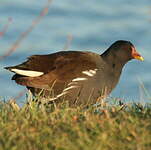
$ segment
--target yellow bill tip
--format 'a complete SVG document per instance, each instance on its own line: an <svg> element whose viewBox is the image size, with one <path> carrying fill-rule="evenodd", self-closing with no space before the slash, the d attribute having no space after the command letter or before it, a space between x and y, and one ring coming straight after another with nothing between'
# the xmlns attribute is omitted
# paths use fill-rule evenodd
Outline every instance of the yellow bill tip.
<svg viewBox="0 0 151 150"><path fill-rule="evenodd" d="M138 55L134 56L134 59L141 60L139 61L144 61L144 58L141 56Z"/></svg>

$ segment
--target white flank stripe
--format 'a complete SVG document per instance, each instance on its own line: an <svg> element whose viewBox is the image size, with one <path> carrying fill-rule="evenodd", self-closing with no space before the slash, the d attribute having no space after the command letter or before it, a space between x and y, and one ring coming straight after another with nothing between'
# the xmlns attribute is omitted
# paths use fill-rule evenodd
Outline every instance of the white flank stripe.
<svg viewBox="0 0 151 150"><path fill-rule="evenodd" d="M66 88L62 91L66 91L74 88L77 88L77 86L71 86Z"/></svg>
<svg viewBox="0 0 151 150"><path fill-rule="evenodd" d="M63 93L59 94L55 97L49 99L49 101L51 101L55 100L60 97L68 93L69 92L61 92Z"/></svg>
<svg viewBox="0 0 151 150"><path fill-rule="evenodd" d="M76 78L72 80L73 82L76 81L80 81L87 80L87 78Z"/></svg>
<svg viewBox="0 0 151 150"><path fill-rule="evenodd" d="M89 70L92 74L96 74L96 71L99 69L95 69L93 70Z"/></svg>
<svg viewBox="0 0 151 150"><path fill-rule="evenodd" d="M93 74L91 72L87 71L83 71L82 73L89 76L93 76Z"/></svg>
<svg viewBox="0 0 151 150"><path fill-rule="evenodd" d="M56 98L58 98L68 93L66 92L62 92L62 93L57 95Z"/></svg>
<svg viewBox="0 0 151 150"><path fill-rule="evenodd" d="M40 76L44 74L43 72L34 71L28 70L23 70L15 69L11 69L11 71L16 73L17 74L26 76L31 77L36 77Z"/></svg>
<svg viewBox="0 0 151 150"><path fill-rule="evenodd" d="M92 77L93 76L96 74L97 69L93 69L95 70L90 70L82 71L83 74L87 75Z"/></svg>
<svg viewBox="0 0 151 150"><path fill-rule="evenodd" d="M73 85L77 85L79 83L77 82L70 82L68 85L68 86Z"/></svg>

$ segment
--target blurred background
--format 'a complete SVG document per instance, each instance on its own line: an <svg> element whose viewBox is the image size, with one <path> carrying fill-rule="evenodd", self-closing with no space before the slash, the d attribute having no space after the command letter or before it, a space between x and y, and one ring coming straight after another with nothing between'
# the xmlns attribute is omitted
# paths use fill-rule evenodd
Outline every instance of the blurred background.
<svg viewBox="0 0 151 150"><path fill-rule="evenodd" d="M118 1L104 0L99 1L97 0L53 0L50 4L48 13L41 18L40 22L36 24L36 25L23 40L19 42L17 49L10 55L4 59L0 59L0 95L2 99L6 99L17 96L20 92L24 90L25 88L16 84L15 82L10 80L13 74L3 69L3 67L8 66L15 65L26 60L26 57L33 54L44 54L56 52L67 48L70 50L83 50L101 53L117 40L128 40L132 42L145 59L144 63L136 60L129 62L124 68L120 81L118 85L111 94L112 97L115 97L129 101L139 101L148 102L150 101L151 87L151 1L147 0L139 0L135 1L127 0L116 0ZM25 32L29 29L34 20L39 16L41 11L46 7L48 7L48 0L33 0L27 1L13 0L0 0L0 56L5 54L21 36ZM19 98L18 102L21 102L25 100L24 96Z"/></svg>

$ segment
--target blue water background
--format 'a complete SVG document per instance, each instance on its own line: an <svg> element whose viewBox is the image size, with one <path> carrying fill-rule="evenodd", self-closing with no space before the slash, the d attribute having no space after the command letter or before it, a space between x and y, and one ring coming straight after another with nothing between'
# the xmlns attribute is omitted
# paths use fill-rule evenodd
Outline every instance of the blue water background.
<svg viewBox="0 0 151 150"><path fill-rule="evenodd" d="M94 0L53 0L50 6L49 12L34 29L20 44L20 45L14 53L5 59L0 61L0 96L7 99L15 96L25 88L18 85L10 80L12 74L2 68L5 66L15 65L26 60L26 57L33 54L43 54L52 53L64 49L68 36L72 36L73 38L70 44L70 50L80 50L93 51L101 54L110 45L117 40L122 39L131 41L146 60L142 62L135 60L130 62L125 66L119 83L110 96L117 97L131 101L143 101L147 102L150 101L151 87L151 1L147 0L139 0L135 1L127 0L118 0L114 1L108 0L100 0L102 1ZM47 2L46 0L32 0L28 1L14 0L0 0L0 32L8 22L8 18L13 18L6 33L3 37L0 37L0 55L4 54L19 37L21 33L22 33L28 29L34 19L38 16L40 12L45 6ZM140 82L141 81L147 92L145 93ZM20 101L24 100L24 96L18 100Z"/></svg>

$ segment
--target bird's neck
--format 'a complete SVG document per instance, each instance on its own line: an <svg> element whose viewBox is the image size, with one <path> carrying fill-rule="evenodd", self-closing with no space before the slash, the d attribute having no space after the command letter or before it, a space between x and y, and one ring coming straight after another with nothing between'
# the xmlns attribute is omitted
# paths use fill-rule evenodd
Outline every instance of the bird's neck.
<svg viewBox="0 0 151 150"><path fill-rule="evenodd" d="M123 66L127 63L126 62L121 60L122 59L117 58L114 54L110 54L110 51L108 50L104 52L101 56L103 59L110 67L111 68L114 70L116 70L117 74L120 74L122 71Z"/></svg>

